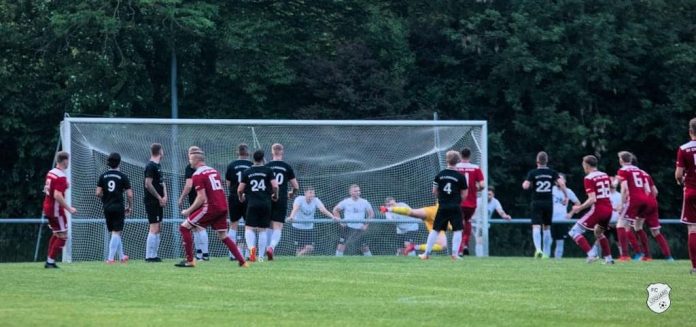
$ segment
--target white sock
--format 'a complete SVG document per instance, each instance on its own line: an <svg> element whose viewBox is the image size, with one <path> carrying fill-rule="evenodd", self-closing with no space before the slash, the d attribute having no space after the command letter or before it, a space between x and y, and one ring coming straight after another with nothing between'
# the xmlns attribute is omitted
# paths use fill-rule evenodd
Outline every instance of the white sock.
<svg viewBox="0 0 696 327"><path fill-rule="evenodd" d="M368 251L364 251L363 254L365 256L372 256L372 254L370 250L366 250Z"/></svg>
<svg viewBox="0 0 696 327"><path fill-rule="evenodd" d="M553 241L550 229L546 229L548 230L543 230L543 250L544 254L548 257L550 257L551 251L551 246Z"/></svg>
<svg viewBox="0 0 696 327"><path fill-rule="evenodd" d="M533 227L533 241L535 249L535 252L540 252L541 250L541 238L542 240L541 233L541 229L539 228Z"/></svg>
<svg viewBox="0 0 696 327"><path fill-rule="evenodd" d="M117 234L111 234L111 239L110 239L108 256L107 260L112 261L113 261L118 251L120 238Z"/></svg>
<svg viewBox="0 0 696 327"><path fill-rule="evenodd" d="M201 238L198 231L194 228L192 231L194 242L194 253L198 253L199 250L201 250L201 244L200 246L201 240Z"/></svg>
<svg viewBox="0 0 696 327"><path fill-rule="evenodd" d="M588 251L588 256L594 257L598 255L599 251L599 247L598 247L597 243L594 243L590 251L589 253Z"/></svg>
<svg viewBox="0 0 696 327"><path fill-rule="evenodd" d="M560 239L562 240L556 240L556 245L554 257L558 259L562 258L563 257L564 247L564 240Z"/></svg>
<svg viewBox="0 0 696 327"><path fill-rule="evenodd" d="M277 245L278 245L281 238L281 235L282 229L273 229L271 238L271 242L270 247L274 249L274 251Z"/></svg>
<svg viewBox="0 0 696 327"><path fill-rule="evenodd" d="M156 255L154 251L155 246L156 242L156 235L152 233L148 233L146 244L146 258L154 258Z"/></svg>
<svg viewBox="0 0 696 327"><path fill-rule="evenodd" d="M204 255L209 253L209 241L208 234L206 229L203 229L198 233L199 235L200 249Z"/></svg>
<svg viewBox="0 0 696 327"><path fill-rule="evenodd" d="M53 264L54 262L55 264L55 259L51 258L47 258L47 263Z"/></svg>
<svg viewBox="0 0 696 327"><path fill-rule="evenodd" d="M237 243L237 230L233 228L230 228L228 232L229 237L236 243Z"/></svg>
<svg viewBox="0 0 696 327"><path fill-rule="evenodd" d="M123 244L122 236L121 238L119 235L118 248L117 254L119 258L119 259L123 259L125 255Z"/></svg>
<svg viewBox="0 0 696 327"><path fill-rule="evenodd" d="M460 229L459 231L455 231L453 232L452 243L452 249L454 249L451 255L454 256L458 256L458 253L455 252L460 248L462 241L462 232Z"/></svg>
<svg viewBox="0 0 696 327"><path fill-rule="evenodd" d="M245 232L245 238L248 249L251 249L252 247L256 247L256 235L255 231L250 229L246 229Z"/></svg>
<svg viewBox="0 0 696 327"><path fill-rule="evenodd" d="M157 233L156 235L155 233L155 242L153 246L153 254L155 258L159 257L158 254L159 247L161 242L161 233Z"/></svg>
<svg viewBox="0 0 696 327"><path fill-rule="evenodd" d="M338 256L343 256L343 251L336 250L336 251L335 255Z"/></svg>
<svg viewBox="0 0 696 327"><path fill-rule="evenodd" d="M266 250L266 247L268 243L268 233L266 232L260 232L259 235L258 245L259 245L257 253L260 258L264 258Z"/></svg>
<svg viewBox="0 0 696 327"><path fill-rule="evenodd" d="M428 236L427 240L425 253L426 255L430 255L432 251L433 246L437 239L438 235L438 231L432 230L431 230Z"/></svg>
<svg viewBox="0 0 696 327"><path fill-rule="evenodd" d="M266 244L268 245L272 239L273 230L272 228L268 228L267 230L266 228L266 233L267 239L266 237L267 242ZM264 250L265 252L265 249Z"/></svg>

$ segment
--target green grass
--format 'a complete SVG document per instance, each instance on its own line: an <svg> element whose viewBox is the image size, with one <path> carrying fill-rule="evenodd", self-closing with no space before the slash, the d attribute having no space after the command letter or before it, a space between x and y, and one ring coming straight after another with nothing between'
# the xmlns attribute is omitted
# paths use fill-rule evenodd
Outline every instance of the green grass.
<svg viewBox="0 0 696 327"><path fill-rule="evenodd" d="M687 326L693 324L692 313L696 308L696 276L688 275L689 265L686 261L625 263L608 266L597 263L589 265L580 259L536 260L529 258L468 258L455 263L444 257L436 257L428 261L402 257L282 258L272 262L255 263L250 269L240 269L220 257L200 264L195 269L176 269L171 260L157 265L134 261L127 265L108 266L102 263L62 264L59 270L45 270L40 263L0 264L0 322L1 326L31 326L49 323L53 326L203 326L207 325L268 326L374 326L412 326L510 325L521 326L560 325ZM671 286L672 307L664 314L653 314L646 306L647 284L663 281Z"/></svg>

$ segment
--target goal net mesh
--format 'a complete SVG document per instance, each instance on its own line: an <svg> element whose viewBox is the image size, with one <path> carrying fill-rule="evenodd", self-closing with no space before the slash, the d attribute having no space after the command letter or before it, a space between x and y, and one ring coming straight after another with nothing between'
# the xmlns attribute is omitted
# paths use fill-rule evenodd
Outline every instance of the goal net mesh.
<svg viewBox="0 0 696 327"><path fill-rule="evenodd" d="M106 228L100 199L95 196L96 183L99 175L106 170L106 159L110 152L119 152L122 158L121 170L129 177L135 194L133 213L126 220L123 236L124 251L133 259L144 259L148 226L144 205L144 168L149 159L149 146L154 142L163 144L164 156L161 162L163 175L169 194L169 202L166 207L159 251L160 258L179 258L184 254L177 225L183 220L176 202L184 185L184 169L187 164L186 150L190 145L197 145L206 152L206 163L224 175L228 163L237 159L236 149L239 143L247 143L252 151L258 148L266 151L268 162L272 143L282 143L285 148L284 160L292 166L299 182L301 195L307 186L315 187L317 196L330 211L339 202L349 196L349 186L356 183L361 187L362 197L370 202L376 214L375 219L370 223L365 236L373 255L395 255L403 245L397 235L395 222L386 220L379 210L388 195L415 208L433 205L436 201L431 193L432 179L444 165L444 155L447 150L468 147L472 150L472 163L479 164L487 157L481 151L483 138L481 125L462 121L460 125L440 125L427 121L415 126L401 126L359 123L353 126L348 122L330 125L305 124L286 121L255 121L241 122L207 121L180 123L114 122L108 119L69 121L63 129L64 135L69 129L69 148L71 156L69 199L78 212L71 217L71 240L66 257L72 261L104 260L108 249L109 236ZM340 226L317 211L312 232L315 243L313 255L334 255L340 234ZM290 223L286 223L275 255L296 255L298 232ZM208 230L211 257L227 257L227 250L212 230ZM425 243L427 230L420 220L415 243ZM346 255L360 254L360 245L348 240ZM244 231L240 225L236 242L244 248ZM288 215L292 206L291 198L288 202Z"/></svg>

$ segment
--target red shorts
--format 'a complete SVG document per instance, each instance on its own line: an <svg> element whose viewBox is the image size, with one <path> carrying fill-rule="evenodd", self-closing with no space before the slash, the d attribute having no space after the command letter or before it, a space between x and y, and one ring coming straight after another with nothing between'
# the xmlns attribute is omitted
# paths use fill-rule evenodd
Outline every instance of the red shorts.
<svg viewBox="0 0 696 327"><path fill-rule="evenodd" d="M187 219L190 224L204 228L211 226L213 230L217 231L228 230L227 211L223 211L211 212L208 211L208 206L204 205L194 211Z"/></svg>
<svg viewBox="0 0 696 327"><path fill-rule="evenodd" d="M638 218L646 218L649 213L650 209L650 200L640 199L633 199L629 198L627 203L624 208L623 214L624 218L630 221L634 221Z"/></svg>
<svg viewBox="0 0 696 327"><path fill-rule="evenodd" d="M47 216L47 217L49 224L49 228L54 232L66 232L68 228L68 225L66 216L64 211L62 208L58 210L59 213L58 217L53 217Z"/></svg>
<svg viewBox="0 0 696 327"><path fill-rule="evenodd" d="M593 206L577 223L588 230L594 230L595 225L599 225L606 229L607 229L612 215L612 208L608 206Z"/></svg>
<svg viewBox="0 0 696 327"><path fill-rule="evenodd" d="M640 217L645 219L645 225L646 225L651 229L657 229L661 228L661 226L659 220L659 215L658 206L656 202L650 202L652 203L648 203L648 207L647 211L644 216Z"/></svg>
<svg viewBox="0 0 696 327"><path fill-rule="evenodd" d="M681 219L682 223L689 224L696 224L696 190L692 189L684 188L684 197L682 211Z"/></svg>
<svg viewBox="0 0 696 327"><path fill-rule="evenodd" d="M476 208L474 207L461 207L462 217L463 220L465 221L469 221L473 216L476 210Z"/></svg>

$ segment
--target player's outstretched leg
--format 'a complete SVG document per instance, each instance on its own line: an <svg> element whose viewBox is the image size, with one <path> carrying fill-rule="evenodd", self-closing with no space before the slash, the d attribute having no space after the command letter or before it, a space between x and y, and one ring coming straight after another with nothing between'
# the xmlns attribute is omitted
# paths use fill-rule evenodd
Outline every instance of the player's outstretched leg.
<svg viewBox="0 0 696 327"><path fill-rule="evenodd" d="M673 257L672 257L670 248L668 243L665 237L661 232L659 227L651 230L653 236L657 242L660 248L663 255L667 261L674 261Z"/></svg>
<svg viewBox="0 0 696 327"><path fill-rule="evenodd" d="M195 267L194 251L193 236L190 229L193 227L186 221L181 225L180 224L179 230L182 236L182 244L184 248L185 252L186 259L174 265L180 267L191 268Z"/></svg>
<svg viewBox="0 0 696 327"><path fill-rule="evenodd" d="M581 249L585 253L587 254L587 262L590 263L596 261L597 257L591 255L591 247L586 239L583 235L585 231L583 227L576 223L571 229L568 233L570 236Z"/></svg>

